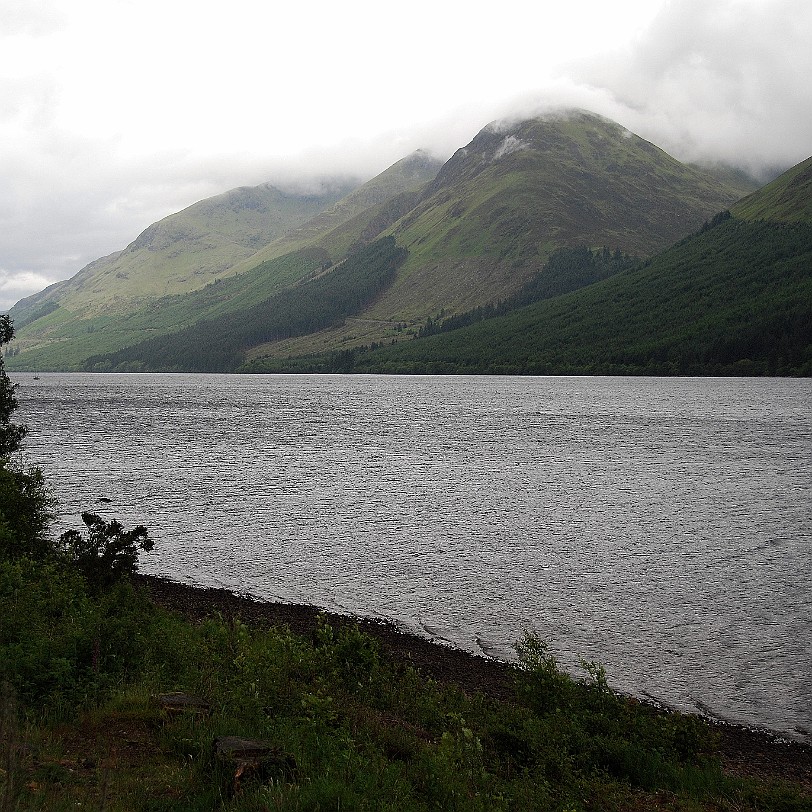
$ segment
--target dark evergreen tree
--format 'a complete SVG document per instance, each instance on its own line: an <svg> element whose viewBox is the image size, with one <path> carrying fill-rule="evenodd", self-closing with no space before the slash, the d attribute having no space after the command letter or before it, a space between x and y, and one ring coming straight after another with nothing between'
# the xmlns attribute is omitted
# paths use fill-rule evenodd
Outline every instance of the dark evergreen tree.
<svg viewBox="0 0 812 812"><path fill-rule="evenodd" d="M0 464L4 463L13 453L19 450L22 440L26 433L24 427L16 425L11 422L12 415L17 407L15 392L16 387L12 384L6 373L0 354ZM0 349L12 340L14 333L12 321L8 315L1 315L0 320Z"/></svg>
<svg viewBox="0 0 812 812"><path fill-rule="evenodd" d="M15 388L7 376L0 354L0 558L44 558L52 551L47 534L51 518L51 502L41 473L37 468L25 469L17 455L26 432L25 427L12 423L12 416L17 407ZM0 317L0 346L6 345L13 337L13 324L6 314Z"/></svg>

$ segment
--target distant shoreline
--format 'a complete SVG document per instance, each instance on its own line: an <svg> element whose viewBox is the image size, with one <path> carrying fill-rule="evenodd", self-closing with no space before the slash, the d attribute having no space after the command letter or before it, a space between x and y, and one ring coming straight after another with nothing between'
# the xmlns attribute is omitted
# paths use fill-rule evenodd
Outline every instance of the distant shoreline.
<svg viewBox="0 0 812 812"><path fill-rule="evenodd" d="M310 605L264 602L237 595L224 589L190 586L159 576L139 574L134 577L156 604L197 623L217 612L225 618L239 618L245 622L261 625L285 625L297 634L309 636L316 627L319 616L326 616L332 625L355 624L378 640L384 650L395 660L412 665L426 676L439 681L457 684L468 693L479 691L496 699L509 700L512 696L511 665L441 644L399 629L392 623L332 613ZM763 780L785 780L799 785L812 795L812 745L782 738L779 733L731 724L716 724L709 720L719 735L720 758L725 771L738 777L751 777Z"/></svg>

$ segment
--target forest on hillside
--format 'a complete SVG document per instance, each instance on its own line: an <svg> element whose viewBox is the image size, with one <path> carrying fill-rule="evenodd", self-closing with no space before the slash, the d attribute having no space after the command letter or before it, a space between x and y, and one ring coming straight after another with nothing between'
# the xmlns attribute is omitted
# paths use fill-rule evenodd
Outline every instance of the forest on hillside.
<svg viewBox="0 0 812 812"><path fill-rule="evenodd" d="M365 307L394 280L396 272L407 256L407 251L397 246L393 238L386 237L362 248L338 265L324 270L321 274L276 294L259 303L198 322L178 332L153 338L115 352L89 358L84 367L89 371L167 371L232 372L243 362L246 349L269 342L306 334L331 326Z"/></svg>
<svg viewBox="0 0 812 812"><path fill-rule="evenodd" d="M802 223L748 222L722 214L686 239L649 261L631 264L580 289L510 308L510 301L429 325L416 340L387 347L363 347L318 357L269 361L251 366L250 371L336 371L432 374L468 374L755 375L812 376L812 226ZM578 250L556 255L528 288L558 285L555 268L566 263L577 270ZM605 255L581 250L581 256L595 260Z"/></svg>

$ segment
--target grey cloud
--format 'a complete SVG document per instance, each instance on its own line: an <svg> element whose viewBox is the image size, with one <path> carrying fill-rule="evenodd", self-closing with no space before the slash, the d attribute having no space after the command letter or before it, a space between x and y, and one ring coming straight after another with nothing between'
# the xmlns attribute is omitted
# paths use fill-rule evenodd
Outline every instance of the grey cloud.
<svg viewBox="0 0 812 812"><path fill-rule="evenodd" d="M812 27L812 6L805 0L718 0L712 4L699 0L666 4L646 34L626 51L573 65L572 76L588 86L607 92L633 129L684 160L728 163L762 174L798 163L812 153L812 55L809 38Z"/></svg>

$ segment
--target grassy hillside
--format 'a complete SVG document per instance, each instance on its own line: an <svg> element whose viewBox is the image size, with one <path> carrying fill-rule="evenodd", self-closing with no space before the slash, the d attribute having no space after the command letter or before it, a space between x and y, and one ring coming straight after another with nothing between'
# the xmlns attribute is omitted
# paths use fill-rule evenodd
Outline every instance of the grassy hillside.
<svg viewBox="0 0 812 812"><path fill-rule="evenodd" d="M507 305L524 303L522 297L435 322L418 340L391 347L348 347L344 352L254 356L248 370L332 370L441 373L462 372L526 374L678 374L812 375L812 212L809 207L812 158L798 165L735 207L735 218L725 211L715 216L696 233L647 261L602 281L590 266L580 269L571 265L578 252L556 252L526 290L547 293L533 298L549 298L505 315Z"/></svg>
<svg viewBox="0 0 812 812"><path fill-rule="evenodd" d="M352 363L342 354L339 368L362 372L550 374L675 374L812 375L812 226L805 223L792 224L751 222L730 218L632 269L575 292L525 307L513 313L451 332L352 355ZM302 361L267 361L256 369L330 369L331 359Z"/></svg>
<svg viewBox="0 0 812 812"><path fill-rule="evenodd" d="M732 208L733 214L741 219L812 223L812 156L760 190L746 197Z"/></svg>
<svg viewBox="0 0 812 812"><path fill-rule="evenodd" d="M435 177L443 163L423 150L418 150L399 161L315 217L236 265L234 269L235 273L242 273L262 263L305 248L316 247L327 252L335 262L345 256L372 220L380 217L380 212L386 209L390 201L402 200L394 206L400 217L405 201L407 211L419 197L415 194ZM381 230L376 228L370 239L378 237Z"/></svg>
<svg viewBox="0 0 812 812"><path fill-rule="evenodd" d="M449 160L432 184L425 203L396 229L397 237L410 250L413 263L452 257L488 255L517 262L547 257L550 245L607 246L631 254L648 257L701 226L704 220L743 196L742 187L722 183L705 173L676 161L666 153L613 122L585 112L574 111L527 121L489 125Z"/></svg>
<svg viewBox="0 0 812 812"><path fill-rule="evenodd" d="M155 335L181 330L193 323L255 305L322 268L374 238L383 226L369 228L369 221L382 218L388 224L400 211L397 205L410 207L414 191L435 175L440 163L426 153L418 152L403 159L285 237L273 241L267 251L250 251L251 260L239 261L227 271L192 291L131 300L127 308L107 307L99 311L72 305L72 297L60 298L67 288L88 285L83 273L17 305L12 312L17 330L13 355L8 358L9 368L35 370L80 369L88 357L116 351ZM183 242L173 243L161 223L149 228L130 248L134 256L148 257L157 239L162 249L180 257L186 249ZM219 197L196 205L202 212L221 206ZM109 261L105 258L92 265L99 266L109 282ZM120 291L119 279L109 284L99 282L107 292ZM243 257L246 252L234 252L231 259ZM163 254L151 260L160 264ZM344 225L350 220L355 224L348 229ZM389 202L400 198L407 203Z"/></svg>
<svg viewBox="0 0 812 812"><path fill-rule="evenodd" d="M322 252L313 250L293 253L265 263L239 278L234 277L214 282L199 291L164 298L128 314L99 316L82 320L80 333L76 321L63 309L58 309L41 318L35 326L44 339L40 341L35 330L29 330L23 342L15 342L5 361L10 369L23 368L30 371L83 370L88 358L117 351L151 338L181 331L198 322L216 319L234 311L243 310L269 298L310 275L319 273L330 263ZM17 355L21 346L25 349Z"/></svg>
<svg viewBox="0 0 812 812"><path fill-rule="evenodd" d="M233 312L225 312L195 323L184 329L144 341L113 353L92 356L85 361L84 368L90 371L184 371L230 372L243 362L246 348L271 340L312 332L341 320L362 309L391 283L407 252L396 245L393 238L387 237L362 248L338 265L325 269L300 284L287 288L260 302Z"/></svg>
<svg viewBox="0 0 812 812"><path fill-rule="evenodd" d="M318 192L299 193L283 191L269 184L253 187L242 187L199 202L148 227L126 249L91 263L70 279L52 286L41 293L17 303L10 313L22 327L30 310L40 307L47 302L55 302L71 314L91 316L103 312L125 313L142 303L164 296L198 289L218 278L222 278L236 262L253 254L264 245L311 218L349 192L359 181L334 182Z"/></svg>

